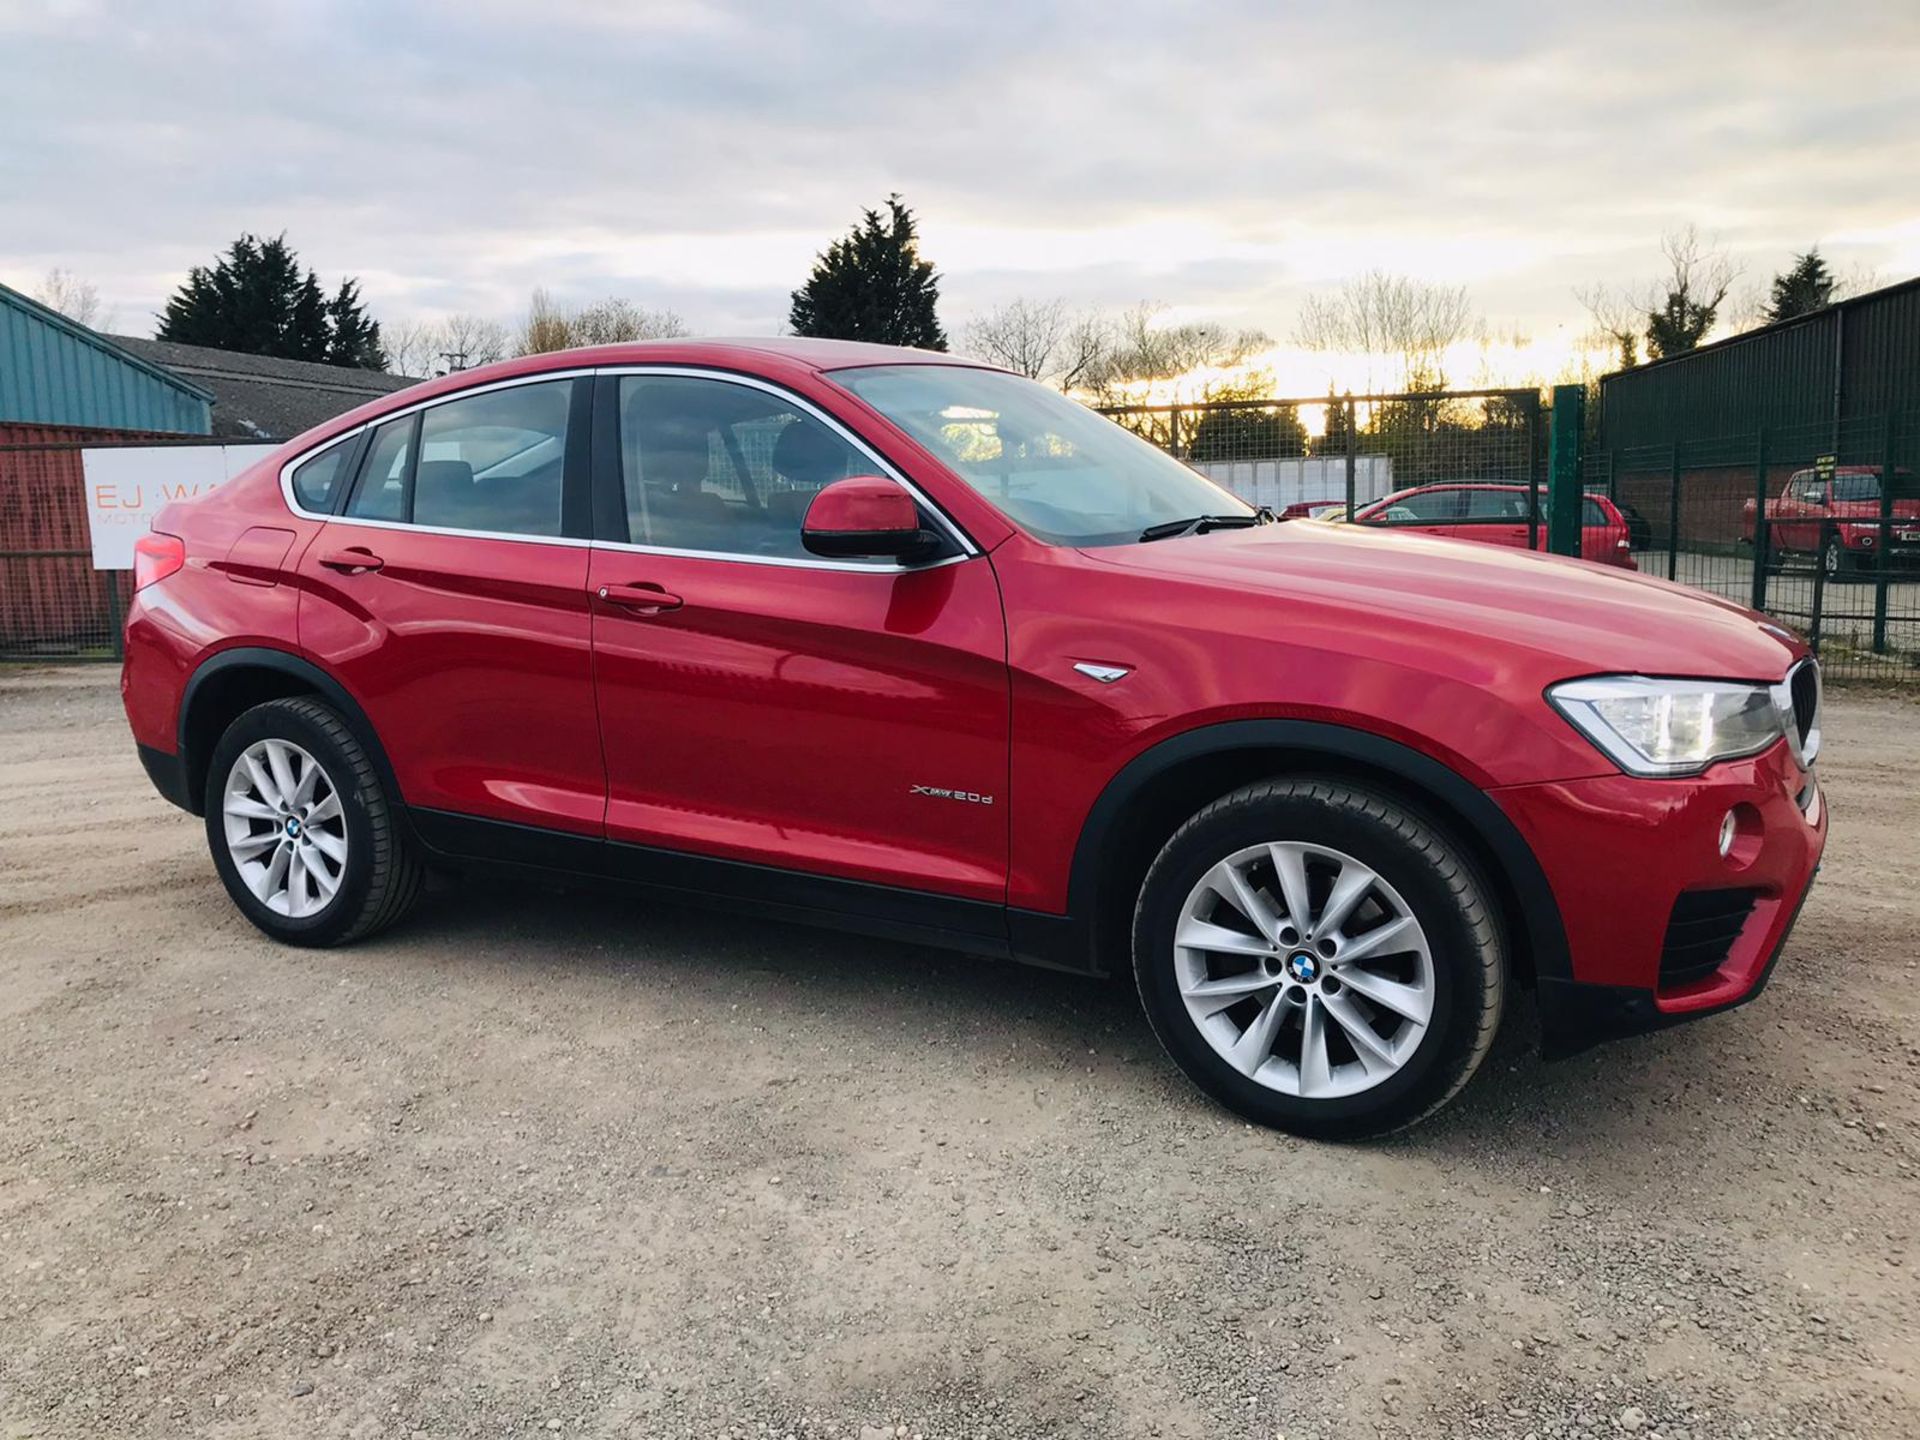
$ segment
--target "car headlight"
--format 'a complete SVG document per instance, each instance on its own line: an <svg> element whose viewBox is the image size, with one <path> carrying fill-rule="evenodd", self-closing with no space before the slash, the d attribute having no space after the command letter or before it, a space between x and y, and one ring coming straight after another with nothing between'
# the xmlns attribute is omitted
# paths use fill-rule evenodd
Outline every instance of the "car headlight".
<svg viewBox="0 0 1920 1440"><path fill-rule="evenodd" d="M1720 761L1758 753L1785 736L1787 722L1771 686L1744 683L1619 676L1569 681L1549 687L1547 697L1563 715L1626 772L1647 778L1694 775Z"/></svg>

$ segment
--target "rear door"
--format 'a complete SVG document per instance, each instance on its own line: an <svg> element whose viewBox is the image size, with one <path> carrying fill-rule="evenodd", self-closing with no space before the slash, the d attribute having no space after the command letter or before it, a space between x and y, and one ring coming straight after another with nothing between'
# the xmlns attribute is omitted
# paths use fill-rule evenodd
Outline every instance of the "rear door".
<svg viewBox="0 0 1920 1440"><path fill-rule="evenodd" d="M1528 549L1527 496L1523 490L1474 486L1464 487L1462 523L1455 532L1459 537L1512 548Z"/></svg>
<svg viewBox="0 0 1920 1440"><path fill-rule="evenodd" d="M587 446L590 379L534 377L457 396L386 421L372 431L342 513L330 517L299 560L301 645L357 697L380 736L408 806L598 835L602 827L605 791L594 702L586 583L589 564Z"/></svg>
<svg viewBox="0 0 1920 1440"><path fill-rule="evenodd" d="M602 379L596 456L597 520L604 530L592 553L593 634L609 787L609 840L762 866L762 881L778 888L777 871L795 871L1000 904L1006 877L1009 684L1000 593L988 560L954 531L948 559L927 565L822 560L806 553L799 536L806 504L822 486L854 474L891 473L851 432L808 403L760 381L698 373L636 372ZM615 847L610 863L649 864L647 853ZM997 908L981 923L1004 928Z"/></svg>

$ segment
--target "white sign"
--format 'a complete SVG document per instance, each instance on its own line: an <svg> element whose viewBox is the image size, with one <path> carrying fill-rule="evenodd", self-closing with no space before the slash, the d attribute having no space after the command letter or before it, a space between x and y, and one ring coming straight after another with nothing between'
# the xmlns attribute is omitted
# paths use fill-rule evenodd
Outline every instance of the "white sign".
<svg viewBox="0 0 1920 1440"><path fill-rule="evenodd" d="M1300 501L1346 499L1346 456L1200 462L1195 467L1251 505L1265 505L1277 511ZM1362 504L1380 498L1394 490L1391 456L1362 454L1355 457L1355 501Z"/></svg>
<svg viewBox="0 0 1920 1440"><path fill-rule="evenodd" d="M237 444L229 445L172 445L84 448L81 453L93 567L97 570L127 570L133 568L135 539L149 530L152 517L168 503L205 493L240 472L274 447L269 444Z"/></svg>

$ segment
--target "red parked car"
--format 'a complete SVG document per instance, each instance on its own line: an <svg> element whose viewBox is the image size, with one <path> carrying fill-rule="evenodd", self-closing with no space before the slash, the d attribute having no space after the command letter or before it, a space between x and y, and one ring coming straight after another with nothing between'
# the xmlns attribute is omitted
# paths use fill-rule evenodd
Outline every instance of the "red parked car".
<svg viewBox="0 0 1920 1440"><path fill-rule="evenodd" d="M1529 490L1525 485L1488 482L1445 482L1401 490L1354 512L1356 523L1379 525L1523 549L1529 546ZM1638 568L1633 556L1629 521L1609 497L1590 493L1582 497L1582 559L1632 570ZM1544 550L1548 538L1544 502L1534 532L1532 548Z"/></svg>
<svg viewBox="0 0 1920 1440"><path fill-rule="evenodd" d="M1882 520L1881 472L1877 467L1847 466L1824 476L1814 468L1793 473L1779 496L1766 501L1767 547L1775 563L1796 555L1817 558L1829 577L1838 578L1873 568L1879 551L1884 550L1889 564L1905 568L1920 560L1920 487L1910 470L1895 470L1891 496L1886 504L1888 523ZM1753 543L1755 528L1754 502L1749 498L1744 505L1743 541Z"/></svg>
<svg viewBox="0 0 1920 1440"><path fill-rule="evenodd" d="M1481 1062L1515 986L1534 987L1552 1052L1717 1011L1752 997L1778 955L1822 853L1819 675L1804 646L1757 614L1701 593L1571 560L1267 517L1095 413L1014 375L933 355L853 343L655 342L531 357L439 379L373 403L298 438L209 496L167 507L141 542L122 685L138 751L161 794L204 818L214 865L238 907L268 934L301 946L352 942L399 919L429 868L572 873L783 917L1092 972L1131 969L1155 1032L1190 1077L1243 1116L1315 1136L1365 1136L1411 1122L1453 1096Z"/></svg>

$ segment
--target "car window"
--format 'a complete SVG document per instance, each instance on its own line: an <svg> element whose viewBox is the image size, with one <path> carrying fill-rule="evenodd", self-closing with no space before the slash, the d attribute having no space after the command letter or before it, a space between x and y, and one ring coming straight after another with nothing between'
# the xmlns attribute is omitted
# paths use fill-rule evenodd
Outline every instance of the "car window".
<svg viewBox="0 0 1920 1440"><path fill-rule="evenodd" d="M561 535L563 477L572 381L562 380L505 388L454 400L423 412L419 461L413 485L412 521L421 526L532 536Z"/></svg>
<svg viewBox="0 0 1920 1440"><path fill-rule="evenodd" d="M331 509L337 487L341 482L343 468L354 447L349 438L336 443L328 449L304 462L293 470L290 481L297 504L310 511L326 512Z"/></svg>
<svg viewBox="0 0 1920 1440"><path fill-rule="evenodd" d="M1796 479L1793 485L1793 498L1806 503L1820 503L1823 498L1823 485L1817 477L1807 475Z"/></svg>
<svg viewBox="0 0 1920 1440"><path fill-rule="evenodd" d="M1046 387L1004 372L960 366L912 364L853 368L832 372L829 378L884 415L935 456L961 481L1034 537L1053 545L1094 546L1137 543L1148 526L1206 515L1253 516L1253 508L1191 468L1108 419Z"/></svg>
<svg viewBox="0 0 1920 1440"><path fill-rule="evenodd" d="M1588 527L1605 526L1613 523L1600 503L1596 499L1589 497L1583 500L1583 525Z"/></svg>
<svg viewBox="0 0 1920 1440"><path fill-rule="evenodd" d="M619 387L623 487L631 543L694 551L788 559L812 559L801 542L801 524L812 498L823 486L851 476L878 473L877 464L828 426L777 394L721 380L683 376L626 376Z"/></svg>
<svg viewBox="0 0 1920 1440"><path fill-rule="evenodd" d="M1501 490L1473 489L1464 492L1465 502L1464 516L1469 519L1486 520L1525 520L1527 516L1527 498L1524 493Z"/></svg>
<svg viewBox="0 0 1920 1440"><path fill-rule="evenodd" d="M1465 492L1457 489L1433 489L1412 492L1395 499L1381 518L1401 523L1434 523L1462 518L1464 508L1463 499Z"/></svg>
<svg viewBox="0 0 1920 1440"><path fill-rule="evenodd" d="M1880 491L1878 476L1864 474L1836 475L1832 482L1832 496L1835 501L1861 501L1878 499Z"/></svg>
<svg viewBox="0 0 1920 1440"><path fill-rule="evenodd" d="M408 485L418 416L408 416L385 423L376 429L360 472L360 479L346 512L349 517L404 523L409 513Z"/></svg>

